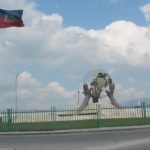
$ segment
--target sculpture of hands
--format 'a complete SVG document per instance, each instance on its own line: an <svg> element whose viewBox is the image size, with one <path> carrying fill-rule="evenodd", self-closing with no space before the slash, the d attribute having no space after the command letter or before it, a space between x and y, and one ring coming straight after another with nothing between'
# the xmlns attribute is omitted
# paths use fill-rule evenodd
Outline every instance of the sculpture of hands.
<svg viewBox="0 0 150 150"><path fill-rule="evenodd" d="M114 97L113 93L114 94L115 85L116 84L112 83L110 84L109 85L109 90L110 91L106 90L107 95L109 98L112 104L113 105L118 108L120 108L121 107L117 101Z"/></svg>
<svg viewBox="0 0 150 150"><path fill-rule="evenodd" d="M110 91L106 90L107 96L110 97L108 98L113 97L115 86L115 85L116 84L113 83L109 84L109 90Z"/></svg>
<svg viewBox="0 0 150 150"><path fill-rule="evenodd" d="M84 106L88 104L90 96L91 98L92 96L93 102L94 103L98 103L98 100L102 91L99 87L95 86L97 87L88 88L88 85L86 84L84 84L83 87L84 92L83 92L86 97L87 95L88 99L85 99L85 101L83 103ZM107 90L105 91L108 97L112 104L113 105L118 108L119 108L121 107L117 101L114 97L115 84L114 83L110 83L109 86L109 90Z"/></svg>

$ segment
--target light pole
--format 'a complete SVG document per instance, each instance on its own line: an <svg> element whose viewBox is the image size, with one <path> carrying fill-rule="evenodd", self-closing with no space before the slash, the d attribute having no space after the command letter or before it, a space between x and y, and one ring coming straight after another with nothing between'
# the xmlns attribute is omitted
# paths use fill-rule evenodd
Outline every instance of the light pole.
<svg viewBox="0 0 150 150"><path fill-rule="evenodd" d="M78 91L78 106L79 104L79 99L80 91Z"/></svg>
<svg viewBox="0 0 150 150"><path fill-rule="evenodd" d="M17 73L16 75L15 82L15 91L16 95L15 104L15 109L17 112L18 108L18 84L17 80L20 74L21 73Z"/></svg>

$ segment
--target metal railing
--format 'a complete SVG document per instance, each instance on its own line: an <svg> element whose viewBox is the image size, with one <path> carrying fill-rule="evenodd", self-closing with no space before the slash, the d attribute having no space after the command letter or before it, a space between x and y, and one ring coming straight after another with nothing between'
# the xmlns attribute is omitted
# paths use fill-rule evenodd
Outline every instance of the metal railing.
<svg viewBox="0 0 150 150"><path fill-rule="evenodd" d="M86 108L85 110L81 111L77 109L56 109L56 107L52 107L48 110L20 110L16 111L12 109L8 109L3 111L0 111L0 131L24 131L47 130L45 131L52 130L66 129L85 128L93 128L109 126L118 126L133 125L150 124L150 105L145 105L144 101L140 106L131 107L113 108L102 108L98 105L94 108Z"/></svg>

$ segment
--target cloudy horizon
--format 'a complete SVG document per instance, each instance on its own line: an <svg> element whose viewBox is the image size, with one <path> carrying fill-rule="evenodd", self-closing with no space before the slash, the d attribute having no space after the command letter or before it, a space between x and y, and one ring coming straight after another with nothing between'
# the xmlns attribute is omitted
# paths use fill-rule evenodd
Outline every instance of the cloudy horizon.
<svg viewBox="0 0 150 150"><path fill-rule="evenodd" d="M26 27L18 28L12 28L0 29L0 101L1 103L0 108L15 108L15 84L17 72L19 74L17 79L18 87L18 107L27 109L34 108L50 108L51 106L64 107L73 106L77 104L77 92L80 91L80 104L83 98L82 89L83 79L87 72L95 68L104 70L109 73L116 85L115 94L116 99L122 104L138 104L140 100L150 100L150 86L149 82L150 70L150 65L149 61L150 57L150 4L145 0L142 1L136 5L131 3L135 7L139 15L132 11L132 8L127 8L130 3L125 5L122 0L108 0L107 2L96 0L92 2L87 1L83 7L75 11L73 15L68 1L58 2L53 3L45 1L45 5L38 0L8 0L6 1L0 1L1 8L10 9L24 9L23 20ZM97 22L96 17L91 14L82 13L88 6L93 13L97 2L100 6L96 9L102 9L103 13L106 5L119 9L115 11L121 12L119 5L124 5L126 9L122 12L127 14L117 14L117 12L111 12L112 16L109 17L110 14L103 15L101 20L108 20L110 21L102 22L103 26L101 26L101 21ZM82 22L81 19L82 15L88 18L95 18L95 25L94 21L90 24L87 20L87 28L86 25L86 21ZM130 13L132 14L132 18L125 16ZM69 10L70 12L70 18L75 17L75 19L69 20ZM81 16L78 16L77 16L80 12ZM78 0L76 4L80 3Z"/></svg>

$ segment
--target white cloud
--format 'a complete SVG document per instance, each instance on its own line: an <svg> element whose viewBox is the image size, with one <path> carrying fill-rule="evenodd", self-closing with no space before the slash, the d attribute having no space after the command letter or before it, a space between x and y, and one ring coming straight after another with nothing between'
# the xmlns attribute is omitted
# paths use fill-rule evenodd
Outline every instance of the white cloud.
<svg viewBox="0 0 150 150"><path fill-rule="evenodd" d="M21 0L20 5L24 10L23 18L26 26L22 28L13 28L2 31L4 33L0 40L1 52L0 59L2 63L0 64L5 66L5 64L14 65L31 64L37 63L45 66L54 67L58 66L59 68L63 65L68 66L83 64L82 66L89 64L107 63L114 64L127 64L133 66L150 67L149 63L150 54L149 50L150 44L150 29L146 27L138 26L132 22L122 21L117 21L113 22L105 27L104 29L98 30L93 29L89 30L83 29L84 28L69 26L71 27L63 27L63 18L59 14L55 14L47 15L37 10L37 5L34 3L28 3L28 1ZM9 8L14 8L13 3L15 4L15 0L12 1L14 2L9 4ZM6 2L1 1L0 4L2 5L6 5ZM13 60L13 63L9 64L9 60Z"/></svg>
<svg viewBox="0 0 150 150"><path fill-rule="evenodd" d="M122 85L119 83L115 83L114 97L120 105L129 105L133 104L134 105L138 104L138 102L144 98L150 99L148 98L150 98L150 94L145 92L145 91L137 89L137 88L130 86L129 86L126 88ZM107 96L105 97L101 99L100 98L100 102L106 102L110 103L110 101L108 97Z"/></svg>
<svg viewBox="0 0 150 150"><path fill-rule="evenodd" d="M26 101L26 104L25 104L27 108L32 108L30 107L37 108L34 106L40 105L44 107L42 108L49 108L52 106L61 107L70 106L70 104L74 105L74 99L73 97L74 91L69 91L66 89L56 81L52 81L50 82L46 85L43 84L39 81L33 78L31 74L27 72L23 72L23 77L20 82L19 93L19 95L20 99L24 100L24 104ZM32 102L32 106L31 104Z"/></svg>
<svg viewBox="0 0 150 150"><path fill-rule="evenodd" d="M25 7L26 6L30 6L28 5L32 6L31 5L35 7L36 6L38 5L36 4L35 3L31 1L29 3L29 0L18 0L20 1L14 0L8 0L6 1L0 1L1 8L6 9L20 9ZM17 1L17 6L16 4Z"/></svg>
<svg viewBox="0 0 150 150"><path fill-rule="evenodd" d="M150 3L148 3L146 4L140 8L141 10L144 14L145 18L147 22L150 22Z"/></svg>
<svg viewBox="0 0 150 150"><path fill-rule="evenodd" d="M68 90L62 85L58 82L56 81L52 81L46 84L45 84L38 80L33 77L29 72L25 71L18 76L18 89L17 87L18 95L18 108L21 109L30 109L32 108L37 109L41 109L45 108L50 109L51 106L55 106L58 108L71 107L77 105L77 101L78 97L77 92L78 91ZM15 108L15 93L15 77L10 79L10 76L2 75L0 75L0 82L1 84L0 89L3 89L5 86L5 89L0 91L1 92L0 97L1 100L1 104L0 108L6 108L10 107L11 108ZM145 97L150 97L150 95L144 91L136 89L135 87L131 87L125 88L120 84L117 83L116 86L114 95L118 102L122 104L123 103L130 100L137 99L137 104L139 100L139 99ZM83 89L81 84L80 95L80 104L82 103L84 96L82 93ZM106 96L104 99L100 100L100 102L104 101L105 102L109 102L109 100Z"/></svg>
<svg viewBox="0 0 150 150"><path fill-rule="evenodd" d="M35 108L33 109L43 108L50 108L51 106L62 107L60 108L68 106L70 107L73 106L76 102L75 97L73 96L75 93L75 91L69 91L59 83L56 81L52 81L47 84L46 85L34 78L29 72L25 71L21 73L20 73L18 77L17 83L18 103L18 108L26 109ZM0 75L0 84L1 82L0 89L1 89L5 89L3 91L1 90L0 92L1 94L0 95L1 103L0 108L9 108L7 107L15 108L16 95L15 82L15 77L10 79L9 80L10 76L2 75ZM3 86L2 84L3 82Z"/></svg>
<svg viewBox="0 0 150 150"><path fill-rule="evenodd" d="M92 30L89 32L94 39L94 37L98 39L99 39L100 48L99 49L97 53L97 56L99 56L99 60L106 61L111 63L128 64L132 66L149 67L150 67L148 61L150 54L149 50L150 44L150 39L147 35L150 31L150 29L146 27L142 27L135 24L131 22L121 21L116 21L118 22L114 22L107 26L104 30L98 31Z"/></svg>
<svg viewBox="0 0 150 150"><path fill-rule="evenodd" d="M150 95L149 95L143 91L141 89L141 91L135 88L136 87L131 87L125 88L120 84L117 83L116 86L115 92L114 94L115 96L119 103L119 101L122 103L126 101L133 100L137 99L137 103L138 102L140 98L145 97L150 97Z"/></svg>
<svg viewBox="0 0 150 150"><path fill-rule="evenodd" d="M28 86L30 88L37 87L41 86L42 83L33 78L31 74L25 71L20 73L19 74L17 80L18 80L18 84L21 84L19 85L27 88Z"/></svg>
<svg viewBox="0 0 150 150"><path fill-rule="evenodd" d="M48 21L43 26L41 23L43 20L37 22L33 22L32 26L28 26L21 30L8 30L3 38L1 43L7 39L8 43L12 43L8 45L2 45L2 50L1 60L7 64L7 61L15 57L14 64L19 63L25 64L32 63L39 63L43 65L50 66L60 66L70 64L68 65L76 64L86 64L103 63L124 64L128 64L132 66L150 67L148 62L150 57L149 46L150 48L150 40L149 36L148 36L150 32L148 28L135 25L134 23L123 21L114 22L102 30L93 30L87 31L79 27L72 27L62 28L61 24L61 20L58 15L55 14L51 16L43 17ZM56 19L59 23L55 22L51 17ZM9 59L3 59L5 54Z"/></svg>
<svg viewBox="0 0 150 150"><path fill-rule="evenodd" d="M23 19L26 27L20 28L11 28L0 30L1 37L0 35L0 66L1 70L8 67L13 68L24 66L31 66L38 69L38 65L50 68L50 67L61 68L69 68L69 75L67 72L65 77L74 79L78 77L71 72L79 72L83 69L88 70L93 65L107 64L114 65L126 65L138 67L145 67L149 69L150 65L149 61L150 57L150 29L147 27L137 25L132 22L120 20L121 21L115 21L108 25L103 29L98 30L94 29L89 30L76 26L63 27L63 17L58 14L46 14L37 10L38 5L33 2L25 0L10 0L6 1L0 1L1 7L7 9L24 9ZM72 96L74 95L74 91L69 91L57 81L53 81L45 85L36 79L28 72L22 72L19 77L19 96L22 105L32 107L36 105L45 106L55 105L58 103L63 104L73 103ZM116 95L120 95L120 100L138 96L141 97L144 93L143 91L139 92L135 87L126 89L118 85L119 89ZM7 89L3 97L9 104L13 96L15 98L13 87ZM149 20L149 4L148 4L141 8L145 15L147 20ZM2 77L0 80L1 84L4 87L8 88L8 80L5 85ZM116 68L114 66L110 71L110 73L116 72Z"/></svg>

